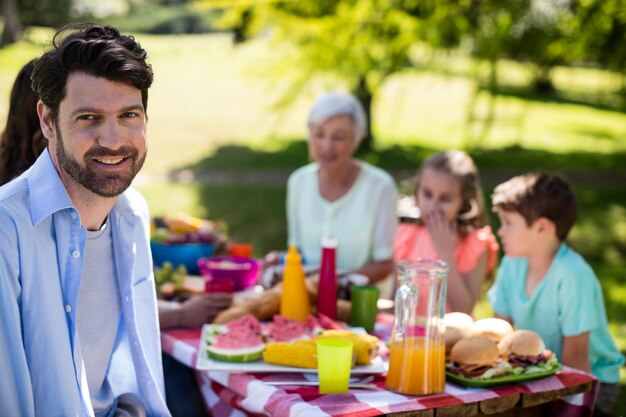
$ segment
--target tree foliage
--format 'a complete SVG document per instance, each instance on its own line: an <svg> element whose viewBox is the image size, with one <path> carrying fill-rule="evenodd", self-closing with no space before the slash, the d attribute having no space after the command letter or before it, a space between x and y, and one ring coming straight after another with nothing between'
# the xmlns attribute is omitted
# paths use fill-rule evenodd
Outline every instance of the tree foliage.
<svg viewBox="0 0 626 417"><path fill-rule="evenodd" d="M245 6L226 15L224 21L237 29L238 39L254 36L266 28L270 28L273 42L287 47L289 58L278 65L276 72L285 76L282 81L288 81L289 85L284 91L282 102L291 102L314 78L327 77L342 83L357 96L363 105L370 121L372 103L377 90L389 76L415 65L410 58L417 39L428 39L438 45L447 47L457 45L462 35L453 19L465 20L461 14L455 15L439 5L448 4L452 10L454 1L384 0L321 0L317 1L305 1L261 3L252 8ZM371 126L364 147L371 147ZM437 30L435 26L443 27L447 30ZM297 72L286 71L297 67Z"/></svg>
<svg viewBox="0 0 626 417"><path fill-rule="evenodd" d="M21 25L18 13L16 0L0 0L0 14L3 18L3 24L2 31L0 35L0 46L13 43L17 41L21 31Z"/></svg>
<svg viewBox="0 0 626 417"><path fill-rule="evenodd" d="M493 63L501 57L534 64L536 69L534 83L536 90L551 90L550 71L554 66L573 62L575 50L572 46L577 25L574 0L510 0L508 1L479 1L474 4L470 15L471 27L469 35L473 43L473 53L479 58L485 59Z"/></svg>
<svg viewBox="0 0 626 417"><path fill-rule="evenodd" d="M24 26L45 26L58 27L71 21L72 5L72 0L18 0L19 15Z"/></svg>
<svg viewBox="0 0 626 417"><path fill-rule="evenodd" d="M285 48L289 53L277 64L275 72L286 85L282 102L287 103L299 95L305 86L321 77L332 78L341 82L361 100L369 116L376 92L389 75L426 64L416 60L415 48L445 49L469 46L472 55L492 63L491 86L497 86L496 62L503 58L531 63L535 69L534 86L537 91L552 91L551 70L558 65L569 65L583 62L599 64L624 73L626 64L626 0L343 0L293 1L238 1L225 13L222 23L234 31L237 43L268 32L275 45Z"/></svg>
<svg viewBox="0 0 626 417"><path fill-rule="evenodd" d="M577 31L577 54L579 58L588 62L596 62L612 70L623 73L626 68L626 0L579 0L577 6L577 12L579 27Z"/></svg>

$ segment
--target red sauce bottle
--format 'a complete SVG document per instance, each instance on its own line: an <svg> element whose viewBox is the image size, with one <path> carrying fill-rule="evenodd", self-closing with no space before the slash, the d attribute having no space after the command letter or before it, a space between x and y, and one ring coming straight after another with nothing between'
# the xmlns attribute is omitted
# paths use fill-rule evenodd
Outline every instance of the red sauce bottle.
<svg viewBox="0 0 626 417"><path fill-rule="evenodd" d="M319 285L317 305L317 311L333 319L337 319L337 288L336 261L337 239L333 238L323 238L321 243L322 249L322 257L319 281Z"/></svg>

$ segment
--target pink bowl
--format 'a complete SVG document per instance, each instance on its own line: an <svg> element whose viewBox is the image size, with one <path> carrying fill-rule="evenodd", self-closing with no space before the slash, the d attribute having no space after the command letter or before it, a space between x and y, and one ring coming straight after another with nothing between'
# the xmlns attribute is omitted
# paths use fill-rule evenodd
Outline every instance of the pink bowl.
<svg viewBox="0 0 626 417"><path fill-rule="evenodd" d="M208 280L214 281L227 280L233 282L235 291L240 291L250 287L256 284L261 263L261 261L253 258L237 257L227 257L220 257L202 258L198 260L198 265L200 273Z"/></svg>

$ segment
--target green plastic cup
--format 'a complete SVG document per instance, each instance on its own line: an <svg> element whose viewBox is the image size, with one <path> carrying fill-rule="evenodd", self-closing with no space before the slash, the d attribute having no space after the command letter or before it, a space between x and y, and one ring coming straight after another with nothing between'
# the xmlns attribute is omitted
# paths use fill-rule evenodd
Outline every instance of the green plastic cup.
<svg viewBox="0 0 626 417"><path fill-rule="evenodd" d="M353 360L353 342L348 340L328 338L317 340L317 354L319 385L319 390L320 394L342 394L347 392Z"/></svg>
<svg viewBox="0 0 626 417"><path fill-rule="evenodd" d="M362 327L369 332L373 331L378 311L377 304L380 292L379 287L367 285L365 286L351 286L351 325L358 327Z"/></svg>

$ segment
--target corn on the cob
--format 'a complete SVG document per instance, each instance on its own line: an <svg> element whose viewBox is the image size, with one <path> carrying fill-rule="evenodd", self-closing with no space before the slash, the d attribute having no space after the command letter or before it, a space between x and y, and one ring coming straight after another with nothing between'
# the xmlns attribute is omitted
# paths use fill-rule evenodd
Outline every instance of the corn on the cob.
<svg viewBox="0 0 626 417"><path fill-rule="evenodd" d="M378 338L368 334L357 334L344 330L328 330L317 336L317 338L336 338L350 340L353 342L353 350L357 365L367 365L375 358L378 353Z"/></svg>
<svg viewBox="0 0 626 417"><path fill-rule="evenodd" d="M274 364L312 369L317 368L317 352L315 340L299 340L290 342L275 342L267 343L263 355L265 362Z"/></svg>

